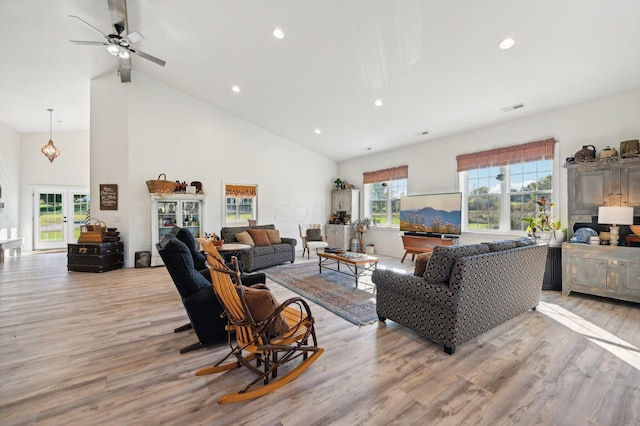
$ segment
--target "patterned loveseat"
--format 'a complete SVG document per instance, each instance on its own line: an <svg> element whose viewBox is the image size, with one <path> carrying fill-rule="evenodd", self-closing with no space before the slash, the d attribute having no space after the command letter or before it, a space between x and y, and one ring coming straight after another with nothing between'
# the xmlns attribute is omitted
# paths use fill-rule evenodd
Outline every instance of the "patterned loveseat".
<svg viewBox="0 0 640 426"><path fill-rule="evenodd" d="M377 287L377 314L382 322L387 318L404 325L429 338L443 344L446 353L453 354L457 346L530 309L535 309L539 301L547 256L547 245L537 245L527 238L479 244L454 246L439 246L434 249L423 278L382 269L375 270L372 279Z"/></svg>
<svg viewBox="0 0 640 426"><path fill-rule="evenodd" d="M298 241L294 238L290 238L280 237L279 232L275 233L276 237L267 244L262 245L255 243L249 236L249 241L243 240L241 241L237 238L238 234L246 234L251 230L275 230L275 224L264 225L232 227L222 227L220 237L227 243L249 243L252 247L239 253L239 258L243 266L244 272L249 272L287 262L295 263L295 247Z"/></svg>

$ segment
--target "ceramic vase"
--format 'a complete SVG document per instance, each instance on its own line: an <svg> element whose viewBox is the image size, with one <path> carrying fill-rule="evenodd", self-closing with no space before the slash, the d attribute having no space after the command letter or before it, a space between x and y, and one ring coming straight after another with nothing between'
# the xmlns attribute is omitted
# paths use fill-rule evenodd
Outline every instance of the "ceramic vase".
<svg viewBox="0 0 640 426"><path fill-rule="evenodd" d="M560 247L565 240L565 233L561 230L557 230L553 232L553 236L552 237L549 241L549 246L554 247Z"/></svg>
<svg viewBox="0 0 640 426"><path fill-rule="evenodd" d="M537 241L538 244L550 244L551 239L552 241L552 236L553 232L551 231L536 231L535 233L535 237Z"/></svg>

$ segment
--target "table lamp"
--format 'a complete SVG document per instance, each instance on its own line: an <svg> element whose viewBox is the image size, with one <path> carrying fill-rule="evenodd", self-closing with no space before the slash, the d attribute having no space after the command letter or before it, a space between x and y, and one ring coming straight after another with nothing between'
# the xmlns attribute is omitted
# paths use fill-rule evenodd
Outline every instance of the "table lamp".
<svg viewBox="0 0 640 426"><path fill-rule="evenodd" d="M610 224L610 244L613 246L617 246L619 242L619 228L617 225L633 225L633 218L634 208L632 207L616 206L600 206L598 212L598 224Z"/></svg>

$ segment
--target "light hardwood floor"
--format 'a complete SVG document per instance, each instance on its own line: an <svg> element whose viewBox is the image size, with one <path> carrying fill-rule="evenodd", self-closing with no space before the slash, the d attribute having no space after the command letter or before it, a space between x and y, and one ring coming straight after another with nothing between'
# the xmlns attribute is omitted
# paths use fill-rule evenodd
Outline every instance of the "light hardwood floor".
<svg viewBox="0 0 640 426"><path fill-rule="evenodd" d="M313 304L320 343L326 351L303 375L282 389L254 401L218 406L217 397L246 383L250 373L239 370L215 376L195 377L195 370L210 364L228 350L221 345L180 355L179 348L196 341L192 331L173 334L173 329L188 321L178 295L165 268L124 269L101 274L66 272L66 253L9 257L0 270L0 424L88 425L93 424L124 425L192 424L307 425L473 424L490 425L530 424L557 425L640 425L640 305L580 295L561 296L560 292L544 291L539 309L524 314L459 347L453 356L444 353L442 347L391 321L358 327ZM383 257L381 265L409 270L413 262ZM270 286L281 301L294 294L273 282Z"/></svg>

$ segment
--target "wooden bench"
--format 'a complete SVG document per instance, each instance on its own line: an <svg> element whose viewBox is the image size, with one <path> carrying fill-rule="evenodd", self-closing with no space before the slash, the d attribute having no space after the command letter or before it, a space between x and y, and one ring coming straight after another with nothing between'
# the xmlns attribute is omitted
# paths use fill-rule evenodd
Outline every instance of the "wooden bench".
<svg viewBox="0 0 640 426"><path fill-rule="evenodd" d="M453 244L453 238L434 237L410 235L402 235L402 238L405 252L401 260L401 264L409 253L412 255L412 262L415 258L415 255L432 251L435 246L442 245L448 246Z"/></svg>
<svg viewBox="0 0 640 426"><path fill-rule="evenodd" d="M21 255L21 248L23 244L24 240L23 238L15 238L9 239L0 240L0 264L4 264L4 252L6 249L10 249L10 255L14 255L20 257Z"/></svg>

